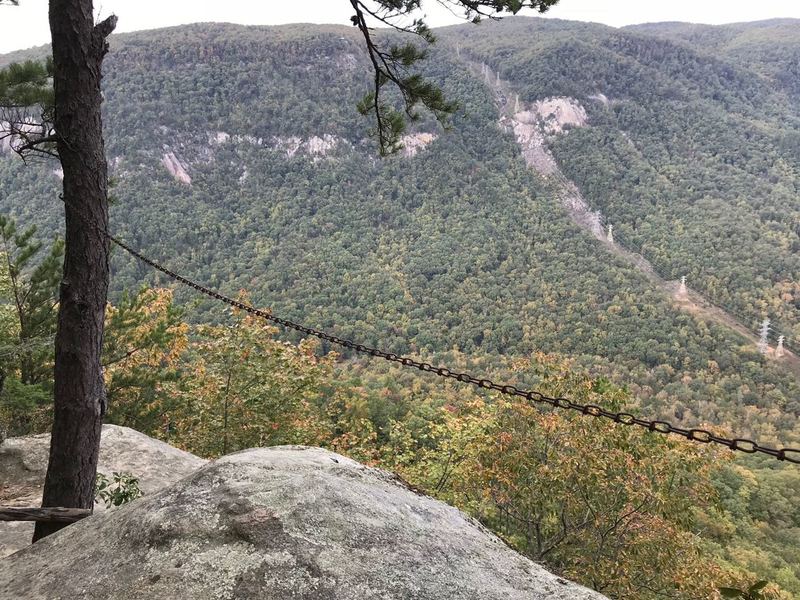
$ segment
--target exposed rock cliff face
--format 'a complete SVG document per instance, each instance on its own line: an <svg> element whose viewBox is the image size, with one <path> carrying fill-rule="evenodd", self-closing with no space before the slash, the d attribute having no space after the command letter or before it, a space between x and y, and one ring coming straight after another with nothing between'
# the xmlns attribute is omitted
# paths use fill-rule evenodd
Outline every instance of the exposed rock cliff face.
<svg viewBox="0 0 800 600"><path fill-rule="evenodd" d="M98 471L108 476L117 471L128 472L139 478L139 486L146 495L152 494L178 479L187 475L204 465L207 461L128 428L104 424L102 436ZM10 438L0 445L0 504L11 506L38 506L41 502L41 497L48 456L50 436L46 434L19 438ZM34 525L26 522L0 522L0 559L30 544ZM98 505L95 510L102 511L105 507Z"/></svg>
<svg viewBox="0 0 800 600"><path fill-rule="evenodd" d="M559 135L566 135L570 128L587 126L589 122L587 111L577 99L565 96L540 99L530 103L522 102L517 92L486 64L470 63L474 73L480 72L488 86L493 92L500 115L499 124L501 128L514 134L526 164L549 181L561 184L560 197L563 205L577 224L588 230L599 240L605 240L602 213L591 209L578 188L563 175L549 147L549 142ZM607 105L611 101L603 94L599 92L589 98Z"/></svg>
<svg viewBox="0 0 800 600"><path fill-rule="evenodd" d="M454 508L411 491L386 472L366 467L332 452L306 447L280 447L247 451L222 458L166 488L116 510L99 513L0 561L0 597L35 599L238 599L281 600L290 598L314 600L364 599L511 600L598 600L604 597L557 577L518 554Z"/></svg>
<svg viewBox="0 0 800 600"><path fill-rule="evenodd" d="M401 140L403 154L407 157L413 157L436 139L437 135L427 132L420 132L403 136Z"/></svg>
<svg viewBox="0 0 800 600"><path fill-rule="evenodd" d="M279 152L284 153L288 158L292 158L298 154L309 156L315 160L326 156L339 146L349 146L348 142L336 136L328 134L324 134L321 136L312 136L307 138L295 137L274 137L272 141L272 147Z"/></svg>
<svg viewBox="0 0 800 600"><path fill-rule="evenodd" d="M566 179L561 172L548 146L548 141L556 136L565 134L570 127L581 127L587 125L588 119L586 111L576 99L565 97L556 97L537 101L529 106L501 117L501 126L512 129L526 163L546 178L553 179L561 182L563 189L561 196L562 203L576 222L593 233L599 239L605 239L602 224L602 215L597 211L593 211L583 197L577 187ZM520 108L520 103L517 99L515 108Z"/></svg>
<svg viewBox="0 0 800 600"><path fill-rule="evenodd" d="M178 181L185 184L190 185L192 180L182 163L173 152L166 152L162 158L162 163L172 176Z"/></svg>
<svg viewBox="0 0 800 600"><path fill-rule="evenodd" d="M558 167L547 145L548 139L564 132L570 127L580 127L586 125L588 119L586 111L576 99L565 97L556 97L536 101L525 109L517 99L515 107L508 115L501 116L501 126L512 129L528 164L545 176L558 174Z"/></svg>

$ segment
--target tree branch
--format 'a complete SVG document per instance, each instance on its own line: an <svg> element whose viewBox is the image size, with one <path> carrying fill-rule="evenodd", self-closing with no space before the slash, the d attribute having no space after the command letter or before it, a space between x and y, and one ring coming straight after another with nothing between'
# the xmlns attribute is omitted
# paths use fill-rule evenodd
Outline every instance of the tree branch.
<svg viewBox="0 0 800 600"><path fill-rule="evenodd" d="M109 48L107 38L114 30L117 24L118 18L112 14L107 18L94 26L92 33L92 42L94 50L98 59L102 59L108 51Z"/></svg>

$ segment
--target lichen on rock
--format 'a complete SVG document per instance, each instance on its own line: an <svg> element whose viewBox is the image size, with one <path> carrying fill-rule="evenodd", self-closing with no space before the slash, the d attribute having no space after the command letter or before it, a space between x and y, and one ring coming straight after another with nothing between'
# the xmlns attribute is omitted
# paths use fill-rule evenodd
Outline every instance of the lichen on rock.
<svg viewBox="0 0 800 600"><path fill-rule="evenodd" d="M129 428L112 425L103 425L98 472L110 477L114 471L129 473L138 478L140 488L146 496L154 493L204 465L205 460ZM0 503L9 506L39 506L41 499L49 449L50 434L30 436L6 439L0 446ZM0 522L0 558L11 554L29 545L33 534L33 524L28 522ZM103 504L96 504L95 511L104 511Z"/></svg>
<svg viewBox="0 0 800 600"><path fill-rule="evenodd" d="M459 600L601 600L603 596L554 575L520 555L457 509L408 489L392 475L322 449L293 446L247 450L216 460L168 487L115 510L96 514L0 561L0 597L53 600L78 598L120 600L146 599L274 600L290 598L314 600L416 599Z"/></svg>

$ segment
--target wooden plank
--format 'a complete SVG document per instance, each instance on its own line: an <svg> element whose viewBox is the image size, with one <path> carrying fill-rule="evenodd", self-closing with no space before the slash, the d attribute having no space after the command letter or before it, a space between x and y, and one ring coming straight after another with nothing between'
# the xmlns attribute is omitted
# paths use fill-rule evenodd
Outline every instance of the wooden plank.
<svg viewBox="0 0 800 600"><path fill-rule="evenodd" d="M0 521L26 521L49 522L57 522L72 523L82 519L92 514L92 509L83 509L56 507L48 507L44 508L34 507L4 507L0 506Z"/></svg>

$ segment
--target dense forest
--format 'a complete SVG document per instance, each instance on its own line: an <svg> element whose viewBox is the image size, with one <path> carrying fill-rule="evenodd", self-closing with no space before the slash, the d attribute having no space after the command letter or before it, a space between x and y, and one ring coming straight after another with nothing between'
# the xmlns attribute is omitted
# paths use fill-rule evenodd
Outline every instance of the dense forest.
<svg viewBox="0 0 800 600"><path fill-rule="evenodd" d="M558 95L576 99L587 110L588 126L572 128L549 141L561 170L615 229L618 242L642 254L669 280L681 277L754 330L768 316L791 349L800 330L800 203L800 118L796 85L800 35L784 22L714 28L667 24L619 30L591 24L518 18L443 30L422 70L461 106L447 131L428 118L416 123L403 153L380 160L356 104L368 83L368 62L355 31L340 27L199 25L115 36L105 68L106 145L113 181L112 230L131 245L188 277L298 321L366 344L466 367L517 384L534 385L689 425L704 423L773 445L800 446L800 384L796 374L732 330L684 311L646 278L572 222L548 180L526 166L514 136L500 126L495 97L470 64L482 61L518 92L523 105ZM525 553L613 597L697 597L727 577L768 579L789 594L799 594L800 471L758 458L729 456L521 406L362 360L323 344L310 344L255 324L179 287L166 292L167 281L120 251L115 251L106 352L111 418L210 457L251 445L286 442L320 443L395 470L411 482L475 514ZM58 281L59 179L55 163L24 163L7 151L0 155L0 302L0 414L11 435L47 429L53 298ZM663 529L668 540L613 538L638 549L615 582L604 581L602 571L622 550L576 526L559 530L554 505L526 503L534 486L547 486L564 503L582 489L599 503L607 491L587 472L550 473L548 460L562 466L569 444L604 456L591 471L640 484L597 513L596 532L641 499L641 522ZM668 555L679 559L653 583L638 579L646 563L664 564ZM566 446L530 432L568 431ZM623 455L632 449L646 474L641 481ZM43 49L0 57L0 64L46 53ZM521 526L537 517L546 531L538 537ZM566 522L578 522L580 507L566 505ZM13 302L18 289L30 290L23 310Z"/></svg>

